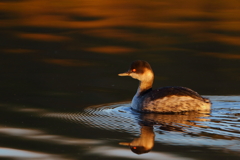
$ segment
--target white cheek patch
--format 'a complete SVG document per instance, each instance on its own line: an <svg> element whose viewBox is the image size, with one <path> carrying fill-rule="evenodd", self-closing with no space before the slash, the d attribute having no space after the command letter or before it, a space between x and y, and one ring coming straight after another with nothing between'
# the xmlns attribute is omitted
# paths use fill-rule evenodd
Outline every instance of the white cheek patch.
<svg viewBox="0 0 240 160"><path fill-rule="evenodd" d="M144 73L131 73L129 74L132 78L137 79L140 81L144 82L153 81L154 76L152 71L147 69L145 69Z"/></svg>
<svg viewBox="0 0 240 160"><path fill-rule="evenodd" d="M141 81L152 81L154 77L152 72L149 70L145 70L145 71L142 77Z"/></svg>
<svg viewBox="0 0 240 160"><path fill-rule="evenodd" d="M136 73L130 73L130 75L132 78L140 80L140 75Z"/></svg>

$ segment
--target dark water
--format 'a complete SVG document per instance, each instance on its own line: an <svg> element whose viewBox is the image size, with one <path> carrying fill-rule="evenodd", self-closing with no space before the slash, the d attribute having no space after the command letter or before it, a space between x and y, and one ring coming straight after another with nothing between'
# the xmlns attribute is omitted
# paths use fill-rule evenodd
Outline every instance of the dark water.
<svg viewBox="0 0 240 160"><path fill-rule="evenodd" d="M213 104L211 113L188 113L176 115L147 114L143 115L135 112L129 108L130 104L126 102L93 106L88 107L81 112L73 112L65 111L57 112L51 109L46 109L28 106L15 106L1 105L1 126L0 131L1 141L0 156L3 157L17 159L32 159L36 158L41 159L92 159L96 158L101 159L174 159L211 159L215 158L222 159L239 159L240 153L240 96L207 96L212 100ZM149 153L141 155L133 154L128 147L118 145L121 142L130 142L141 136L145 140L150 143L153 139L153 149Z"/></svg>
<svg viewBox="0 0 240 160"><path fill-rule="evenodd" d="M113 1L105 0L98 1L80 0L57 1L35 0L0 0L0 139L0 159L7 159L160 159L215 159L239 159L240 154L239 129L240 63L240 2L235 0L223 1L194 0L190 2L175 0L130 1L120 0ZM193 89L203 95L207 95L213 102L212 113L179 115L140 115L129 110L129 103L136 90L138 82L129 78L118 77L117 74L127 70L130 63L136 59L143 59L150 63L155 73L155 81L154 88L162 86L185 86ZM154 141L154 146L151 152L141 155L133 154L128 147L119 145L120 142L130 142L139 137L142 131L141 137L150 137L149 142ZM149 124L154 127L144 127Z"/></svg>

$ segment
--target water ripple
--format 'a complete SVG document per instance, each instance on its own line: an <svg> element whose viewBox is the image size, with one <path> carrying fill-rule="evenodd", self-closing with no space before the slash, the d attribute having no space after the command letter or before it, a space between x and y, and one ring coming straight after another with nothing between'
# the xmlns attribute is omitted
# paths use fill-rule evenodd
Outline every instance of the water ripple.
<svg viewBox="0 0 240 160"><path fill-rule="evenodd" d="M130 103L128 102L116 103L91 106L85 109L84 112L76 113L49 113L44 116L56 117L76 123L82 124L88 127L91 127L108 130L112 130L120 132L126 132L137 136L140 132L141 125L153 125L155 133L155 141L157 142L166 143L174 145L187 145L204 146L222 148L239 152L240 144L240 96L208 96L213 102L211 113L190 113L170 115L166 114L140 114L135 112L130 109Z"/></svg>

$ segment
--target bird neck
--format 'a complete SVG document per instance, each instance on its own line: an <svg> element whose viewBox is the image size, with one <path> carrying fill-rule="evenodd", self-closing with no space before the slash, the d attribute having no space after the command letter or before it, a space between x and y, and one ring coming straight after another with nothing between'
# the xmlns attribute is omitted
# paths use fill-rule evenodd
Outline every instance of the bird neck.
<svg viewBox="0 0 240 160"><path fill-rule="evenodd" d="M137 92L138 95L141 95L148 90L152 88L152 86L153 82L140 82Z"/></svg>
<svg viewBox="0 0 240 160"><path fill-rule="evenodd" d="M146 78L141 79L139 85L137 92L138 95L142 95L144 93L148 90L152 88L153 83L154 79L154 75L153 72L149 72L148 74L144 76Z"/></svg>

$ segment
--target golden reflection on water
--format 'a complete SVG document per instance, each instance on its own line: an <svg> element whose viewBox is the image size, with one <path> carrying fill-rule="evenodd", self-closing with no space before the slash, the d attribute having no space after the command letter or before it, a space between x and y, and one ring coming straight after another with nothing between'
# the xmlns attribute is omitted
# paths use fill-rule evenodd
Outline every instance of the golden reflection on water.
<svg viewBox="0 0 240 160"><path fill-rule="evenodd" d="M225 71L221 68L228 69L237 68L237 62L232 63L232 60L239 60L240 42L239 44L240 22L240 10L238 6L240 2L233 0L227 1L210 2L206 0L195 0L190 2L173 0L172 1L162 0L164 1L155 0L148 2L142 0L138 1L117 0L113 1L106 0L100 1L77 0L61 1L29 0L27 1L9 1L0 2L0 31L2 44L0 47L0 51L4 54L4 58L9 57L23 60L21 61L16 60L19 66L27 65L31 63L37 64L38 68L46 71L45 67L52 67L53 65L57 67L71 67L89 69L86 73L93 74L89 71L94 67L105 67L113 63L116 67L109 67L108 71L114 72L119 68L118 64L129 63L135 59L141 59L149 61L155 65L156 73L161 73L161 76L156 74L156 80L162 82L162 85L175 85L186 86L193 88L204 94L217 94L221 93L238 94L237 90L229 89L234 87L239 83L236 77L238 70L230 72ZM232 86L222 86L226 83L232 83ZM192 78L188 80L184 77L189 77L190 73ZM91 79L87 82L97 83ZM226 61L219 61L219 59L226 59ZM20 55L10 55L12 54L22 54ZM201 84L203 87L195 84Z"/></svg>
<svg viewBox="0 0 240 160"><path fill-rule="evenodd" d="M214 2L206 0L182 1L177 0L169 1L155 1L147 2L142 0L138 1L126 1L128 0L114 1L105 0L99 1L94 0L92 1L85 0L79 1L77 0L63 1L30 0L31 1L5 2L0 2L0 10L3 14L3 18L0 22L1 27L41 27L75 29L83 29L81 32L92 36L113 39L119 38L128 41L134 41L149 45L153 48L158 49L160 45L181 43L181 39L174 37L162 37L150 32L144 33L144 31L139 33L132 32L120 27L129 27L142 28L152 30L164 30L172 33L183 34L193 42L206 41L215 41L220 43L240 46L239 39L234 33L240 32L240 7L239 9L240 2L235 0L223 1L218 1ZM64 41L73 39L68 35L63 36L44 33L20 33L15 35L23 39L27 39L49 41ZM119 46L109 46L103 46L103 48L85 48L85 50L110 54L108 50L113 50L113 52L132 52L135 48L123 48ZM223 58L228 58L228 56L220 56ZM213 35L212 31L216 32Z"/></svg>
<svg viewBox="0 0 240 160"><path fill-rule="evenodd" d="M155 137L153 125L155 124L159 125L160 130L168 131L183 132L183 134L189 134L186 128L190 128L196 126L194 127L209 128L206 126L202 126L197 124L196 121L200 121L204 122L205 121L209 121L208 117L210 112L206 113L201 113L189 112L191 113L181 114L144 114L140 116L141 123L143 124L141 127L141 133L139 137L140 138L136 138L131 142L121 142L118 144L122 145L129 146L132 151L133 152L137 154L142 154L147 153L151 151L154 145L154 139ZM202 134L198 134L199 137Z"/></svg>
<svg viewBox="0 0 240 160"><path fill-rule="evenodd" d="M134 52L135 50L135 49L123 47L111 46L106 46L104 47L94 47L85 49L85 50L95 52L101 53L112 54L116 54Z"/></svg>
<svg viewBox="0 0 240 160"><path fill-rule="evenodd" d="M20 38L27 39L37 40L46 41L63 41L70 40L70 38L68 37L61 36L49 34L45 34L33 33L21 33L18 35Z"/></svg>

